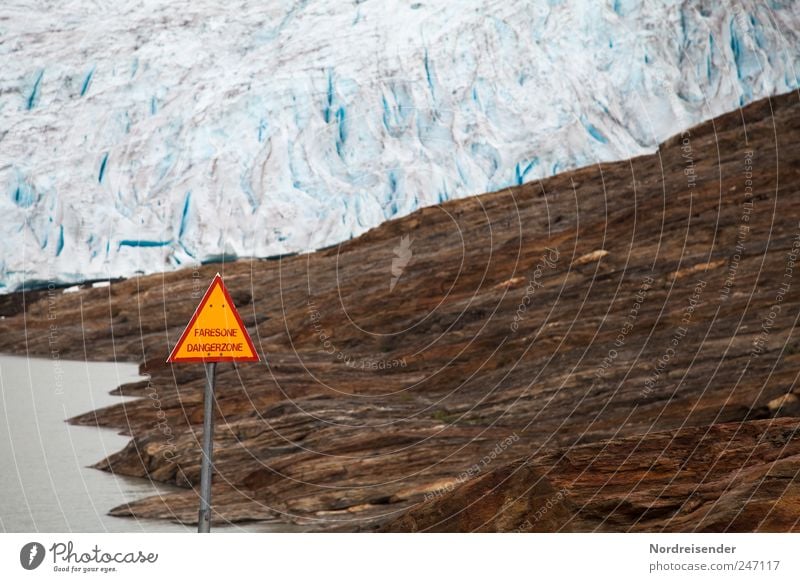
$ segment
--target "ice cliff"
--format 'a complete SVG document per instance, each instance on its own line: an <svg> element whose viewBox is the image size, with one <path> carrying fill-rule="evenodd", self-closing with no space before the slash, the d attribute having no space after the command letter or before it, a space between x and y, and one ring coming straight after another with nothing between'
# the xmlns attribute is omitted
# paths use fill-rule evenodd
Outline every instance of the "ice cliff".
<svg viewBox="0 0 800 582"><path fill-rule="evenodd" d="M0 258L0 292L49 281L67 282L152 272L226 256L265 256L312 249L336 243L416 208L542 178L570 168L644 154L675 132L759 98L797 88L800 63L800 1L521 0L463 1L336 0L271 2L159 0L105 3L89 0L12 2L0 6L0 204L3 252Z"/></svg>

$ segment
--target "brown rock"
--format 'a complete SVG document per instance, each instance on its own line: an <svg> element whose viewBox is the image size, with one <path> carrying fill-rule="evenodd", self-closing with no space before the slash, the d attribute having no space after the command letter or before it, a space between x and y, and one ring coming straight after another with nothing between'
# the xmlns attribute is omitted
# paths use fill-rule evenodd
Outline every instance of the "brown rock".
<svg viewBox="0 0 800 582"><path fill-rule="evenodd" d="M382 528L386 531L550 531L659 531L682 532L705 531L800 531L800 421L795 418L681 429L551 451L497 469L459 486L432 501L415 506L398 519Z"/></svg>

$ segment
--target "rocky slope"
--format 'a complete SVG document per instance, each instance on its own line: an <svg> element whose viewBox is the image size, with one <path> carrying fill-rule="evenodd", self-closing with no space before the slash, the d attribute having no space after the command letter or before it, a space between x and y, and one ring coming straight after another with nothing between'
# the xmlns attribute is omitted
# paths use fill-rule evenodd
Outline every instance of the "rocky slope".
<svg viewBox="0 0 800 582"><path fill-rule="evenodd" d="M740 531L797 531L800 517L800 441L796 419L779 419L690 427L589 444L548 452L492 470L427 503L414 508L384 528L388 531L487 531L491 532L606 531Z"/></svg>
<svg viewBox="0 0 800 582"><path fill-rule="evenodd" d="M328 250L276 260L243 261L130 279L66 294L59 290L3 303L0 350L56 357L137 360L150 379L117 390L141 398L76 418L73 422L108 426L132 435L129 446L97 464L102 469L186 486L186 493L142 500L113 510L113 514L192 520L196 519L203 371L199 365L167 366L164 361L214 272L220 270L264 360L261 364L219 365L215 493L216 519L277 521L320 529L595 530L797 530L796 485L800 342L795 331L800 293L794 262L800 251L800 104L796 93L754 103L666 141L654 155L594 166L490 194L426 208Z"/></svg>

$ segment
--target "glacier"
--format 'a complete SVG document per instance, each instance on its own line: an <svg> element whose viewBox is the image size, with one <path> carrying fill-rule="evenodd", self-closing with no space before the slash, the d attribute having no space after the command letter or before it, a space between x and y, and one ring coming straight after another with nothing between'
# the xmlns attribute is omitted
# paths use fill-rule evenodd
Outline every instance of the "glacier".
<svg viewBox="0 0 800 582"><path fill-rule="evenodd" d="M676 132L760 98L798 88L800 1L547 0L525 1L274 0L262 6L239 0L136 0L129 2L12 0L0 6L0 202L1 222L0 293L50 282L64 284L162 271L225 257L263 257L307 251L335 244L421 207L543 178L572 168L645 154Z"/></svg>

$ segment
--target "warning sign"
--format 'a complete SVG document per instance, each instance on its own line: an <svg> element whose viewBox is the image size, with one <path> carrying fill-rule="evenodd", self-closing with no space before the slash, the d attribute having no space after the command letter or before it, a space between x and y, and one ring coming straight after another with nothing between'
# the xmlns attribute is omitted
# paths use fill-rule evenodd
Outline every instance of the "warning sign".
<svg viewBox="0 0 800 582"><path fill-rule="evenodd" d="M215 277L166 362L211 362L234 361L259 361L259 357L225 286L219 273Z"/></svg>

